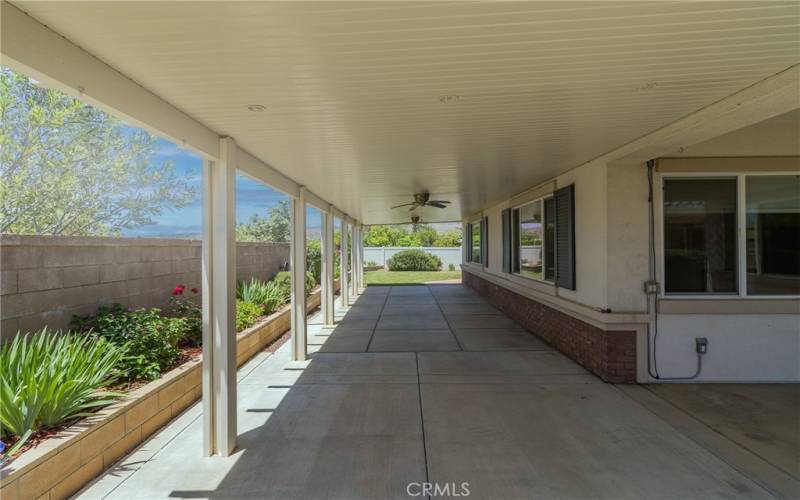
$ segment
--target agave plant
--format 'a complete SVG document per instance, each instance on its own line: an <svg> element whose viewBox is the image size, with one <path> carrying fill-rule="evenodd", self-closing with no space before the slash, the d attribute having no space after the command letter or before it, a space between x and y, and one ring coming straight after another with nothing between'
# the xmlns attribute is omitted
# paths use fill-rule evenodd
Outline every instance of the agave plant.
<svg viewBox="0 0 800 500"><path fill-rule="evenodd" d="M262 307L264 314L268 314L287 301L288 299L283 288L273 281L265 282L253 278L249 281L242 281L237 284L237 299L246 302L256 304Z"/></svg>
<svg viewBox="0 0 800 500"><path fill-rule="evenodd" d="M33 334L17 335L13 341L0 347L0 434L4 439L14 435L19 438L13 447L7 451L7 455L13 455L36 430L55 426L71 418L89 415L91 410L109 404L121 394L101 390L115 381L114 367L123 356L123 350L104 340L85 335L50 331L46 328Z"/></svg>
<svg viewBox="0 0 800 500"><path fill-rule="evenodd" d="M267 283L265 293L264 310L266 314L268 314L274 311L279 307L289 301L289 297L285 292L285 290L273 281Z"/></svg>

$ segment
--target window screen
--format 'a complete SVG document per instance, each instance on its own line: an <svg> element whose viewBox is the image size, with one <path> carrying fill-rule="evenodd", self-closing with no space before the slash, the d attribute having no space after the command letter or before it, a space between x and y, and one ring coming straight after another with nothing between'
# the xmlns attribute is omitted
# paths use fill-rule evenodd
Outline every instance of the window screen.
<svg viewBox="0 0 800 500"><path fill-rule="evenodd" d="M523 276L541 280L544 278L542 265L543 249L543 224L542 201L538 200L521 207L518 212L519 216L519 274Z"/></svg>
<svg viewBox="0 0 800 500"><path fill-rule="evenodd" d="M745 180L746 202L746 233L747 293L754 295L769 295L800 294L800 175L777 175L775 176L748 176Z"/></svg>
<svg viewBox="0 0 800 500"><path fill-rule="evenodd" d="M664 181L664 259L665 293L731 293L737 291L736 249L736 179L670 179Z"/></svg>

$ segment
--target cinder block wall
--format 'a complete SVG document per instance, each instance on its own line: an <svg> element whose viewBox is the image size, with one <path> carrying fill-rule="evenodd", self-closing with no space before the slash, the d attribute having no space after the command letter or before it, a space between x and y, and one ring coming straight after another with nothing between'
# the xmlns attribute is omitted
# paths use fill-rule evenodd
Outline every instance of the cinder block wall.
<svg viewBox="0 0 800 500"><path fill-rule="evenodd" d="M72 316L94 313L99 305L117 302L129 307L164 307L168 305L171 290L178 284L199 288L201 265L201 242L197 240L0 235L0 327L3 340L9 339L18 331L32 331L45 326L58 329L67 328ZM257 278L267 280L274 276L289 259L289 245L285 243L237 243L237 279Z"/></svg>

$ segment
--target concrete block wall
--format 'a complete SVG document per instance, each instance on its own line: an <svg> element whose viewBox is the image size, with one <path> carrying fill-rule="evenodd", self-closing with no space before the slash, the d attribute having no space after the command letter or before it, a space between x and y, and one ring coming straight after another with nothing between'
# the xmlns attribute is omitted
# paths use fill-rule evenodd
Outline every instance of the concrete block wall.
<svg viewBox="0 0 800 500"><path fill-rule="evenodd" d="M33 331L45 326L57 329L66 329L73 315L91 314L102 304L120 303L127 307L167 307L172 287L178 284L199 288L201 267L201 242L197 240L0 235L0 328L3 339L8 339L18 331ZM289 259L289 243L237 243L237 279L257 278L267 280L274 276Z"/></svg>

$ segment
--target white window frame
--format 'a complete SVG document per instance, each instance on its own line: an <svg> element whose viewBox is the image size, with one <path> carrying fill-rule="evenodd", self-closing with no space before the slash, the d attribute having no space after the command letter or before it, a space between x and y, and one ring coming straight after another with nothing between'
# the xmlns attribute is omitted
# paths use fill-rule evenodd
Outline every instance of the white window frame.
<svg viewBox="0 0 800 500"><path fill-rule="evenodd" d="M542 253L541 257L542 263L542 279L524 275L521 272L522 267L521 260L521 237L519 247L517 253L518 264L520 268L520 272L514 272L515 262L511 262L511 275L535 282L551 285L555 285L555 281L545 279L546 273L545 271L547 262L545 248L545 226L546 222L545 205L544 201L553 197L553 193L531 200L525 202L515 206L511 207L510 218L512 224L514 219L513 212L534 203L540 203L542 218ZM511 231L519 231L519 226L515 227L511 224Z"/></svg>
<svg viewBox="0 0 800 500"><path fill-rule="evenodd" d="M799 299L799 294L775 295L747 295L746 229L746 177L779 176L794 175L790 172L784 171L730 171L728 172L680 172L656 173L654 185L655 237L657 277L660 284L659 298L667 300L703 299L710 300L739 300L743 298L754 300ZM721 293L710 292L701 294L693 293L667 293L665 287L664 219L663 208L663 188L666 179L678 180L683 179L736 179L736 234L737 292Z"/></svg>

